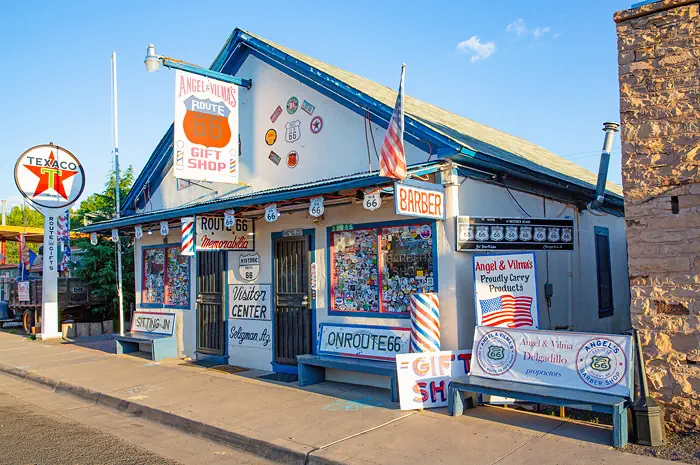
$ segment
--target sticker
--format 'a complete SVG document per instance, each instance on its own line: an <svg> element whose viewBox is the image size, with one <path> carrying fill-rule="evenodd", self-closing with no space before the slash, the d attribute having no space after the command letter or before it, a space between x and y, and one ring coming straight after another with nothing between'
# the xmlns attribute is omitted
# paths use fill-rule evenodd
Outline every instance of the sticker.
<svg viewBox="0 0 700 465"><path fill-rule="evenodd" d="M316 116L311 120L310 125L310 129L313 134L317 134L322 131L323 125L323 121L321 117L320 116Z"/></svg>
<svg viewBox="0 0 700 465"><path fill-rule="evenodd" d="M268 146L272 145L276 142L277 138L277 133L275 129L270 129L266 132L265 136L265 140Z"/></svg>
<svg viewBox="0 0 700 465"><path fill-rule="evenodd" d="M294 96L293 96L288 99L286 106L286 109L289 114L295 114L298 109L299 104L298 99Z"/></svg>
<svg viewBox="0 0 700 465"><path fill-rule="evenodd" d="M307 101L305 99L302 104L302 110L306 112L308 115L312 115L316 107Z"/></svg>
<svg viewBox="0 0 700 465"><path fill-rule="evenodd" d="M432 234L432 229L430 225L421 225L419 233L421 238L426 240L431 238Z"/></svg>
<svg viewBox="0 0 700 465"><path fill-rule="evenodd" d="M271 151L268 157L275 165L279 165L280 161L281 161L281 157L273 151Z"/></svg>
<svg viewBox="0 0 700 465"><path fill-rule="evenodd" d="M292 151L288 153L287 158L287 166L290 168L294 168L297 166L298 162L298 154L296 151Z"/></svg>
<svg viewBox="0 0 700 465"><path fill-rule="evenodd" d="M290 121L286 123L285 128L286 128L285 139L286 142L291 143L295 142L299 139L301 135L300 130L300 120L296 120L294 121Z"/></svg>
<svg viewBox="0 0 700 465"><path fill-rule="evenodd" d="M426 280L426 285L427 287L432 289L434 284L433 279L433 277L427 277Z"/></svg>
<svg viewBox="0 0 700 465"><path fill-rule="evenodd" d="M273 123L276 122L276 121L282 113L283 111L281 106L278 106L273 113L270 118Z"/></svg>

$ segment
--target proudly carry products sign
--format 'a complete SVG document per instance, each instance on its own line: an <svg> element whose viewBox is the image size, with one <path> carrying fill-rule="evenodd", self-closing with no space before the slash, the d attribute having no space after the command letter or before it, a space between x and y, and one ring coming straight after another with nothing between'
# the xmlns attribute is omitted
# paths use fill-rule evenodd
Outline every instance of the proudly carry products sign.
<svg viewBox="0 0 700 465"><path fill-rule="evenodd" d="M475 330L471 374L482 377L591 391L630 396L633 387L633 348L630 336L549 331L521 330L478 326Z"/></svg>
<svg viewBox="0 0 700 465"><path fill-rule="evenodd" d="M524 253L520 254L490 255L473 255L475 302L477 325L514 328L539 328L539 319L537 302L537 288L534 253Z"/></svg>
<svg viewBox="0 0 700 465"><path fill-rule="evenodd" d="M484 250L547 250L554 251L561 250L570 251L574 250L573 219L527 218L488 218L462 216L458 218L457 235L457 251Z"/></svg>
<svg viewBox="0 0 700 465"><path fill-rule="evenodd" d="M235 85L211 78L176 70L174 140L174 174L175 178L236 184L239 180L238 157L239 140L238 91Z"/></svg>
<svg viewBox="0 0 700 465"><path fill-rule="evenodd" d="M318 352L320 354L380 360L387 360L394 361L397 354L409 352L410 328L336 324L322 323L320 330L321 337Z"/></svg>
<svg viewBox="0 0 700 465"><path fill-rule="evenodd" d="M255 247L254 220L248 219L236 218L234 227L225 227L223 216L198 216L196 219L196 251L216 251L220 250L243 251L252 251Z"/></svg>

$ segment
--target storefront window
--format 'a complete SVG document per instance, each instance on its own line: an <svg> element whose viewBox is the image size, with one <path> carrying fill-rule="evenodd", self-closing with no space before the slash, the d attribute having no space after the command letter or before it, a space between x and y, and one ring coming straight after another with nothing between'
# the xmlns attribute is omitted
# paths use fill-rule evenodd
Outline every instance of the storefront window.
<svg viewBox="0 0 700 465"><path fill-rule="evenodd" d="M407 314L410 294L435 291L433 261L433 232L431 224L420 224L356 229L331 232L331 300L330 305L332 311Z"/></svg>
<svg viewBox="0 0 700 465"><path fill-rule="evenodd" d="M143 277L142 304L185 308L189 307L189 257L180 255L180 246L168 246L166 247L143 248Z"/></svg>

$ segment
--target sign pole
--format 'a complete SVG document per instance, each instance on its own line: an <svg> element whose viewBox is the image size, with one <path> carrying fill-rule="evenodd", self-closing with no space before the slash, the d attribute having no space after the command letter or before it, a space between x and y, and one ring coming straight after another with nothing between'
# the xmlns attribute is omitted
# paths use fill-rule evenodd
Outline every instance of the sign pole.
<svg viewBox="0 0 700 465"><path fill-rule="evenodd" d="M44 216L43 270L42 277L42 311L41 332L38 336L42 339L61 338L62 334L59 328L58 299L57 281L58 277L57 268L58 263L57 256L58 247L57 240L57 225L58 217L64 209L40 207L39 210Z"/></svg>
<svg viewBox="0 0 700 465"><path fill-rule="evenodd" d="M120 219L120 177L118 147L118 117L117 96L116 51L113 51L112 58L112 73L113 95L113 126L114 148L115 187L116 211L116 218ZM117 270L118 292L118 306L120 335L124 336L123 288L122 287L122 253L120 240L116 241L117 253Z"/></svg>

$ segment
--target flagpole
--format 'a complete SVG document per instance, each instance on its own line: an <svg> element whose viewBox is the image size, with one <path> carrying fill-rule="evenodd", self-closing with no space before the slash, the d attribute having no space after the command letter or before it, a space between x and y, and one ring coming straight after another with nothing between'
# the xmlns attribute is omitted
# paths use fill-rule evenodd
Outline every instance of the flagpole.
<svg viewBox="0 0 700 465"><path fill-rule="evenodd" d="M114 155L115 182L116 218L120 219L120 176L118 146L118 116L117 93L117 76L116 51L113 51L112 58L112 79L113 101L113 133ZM122 258L121 243L119 239L116 244L117 250L117 259L118 299L118 304L120 335L124 335L123 291L122 284Z"/></svg>

